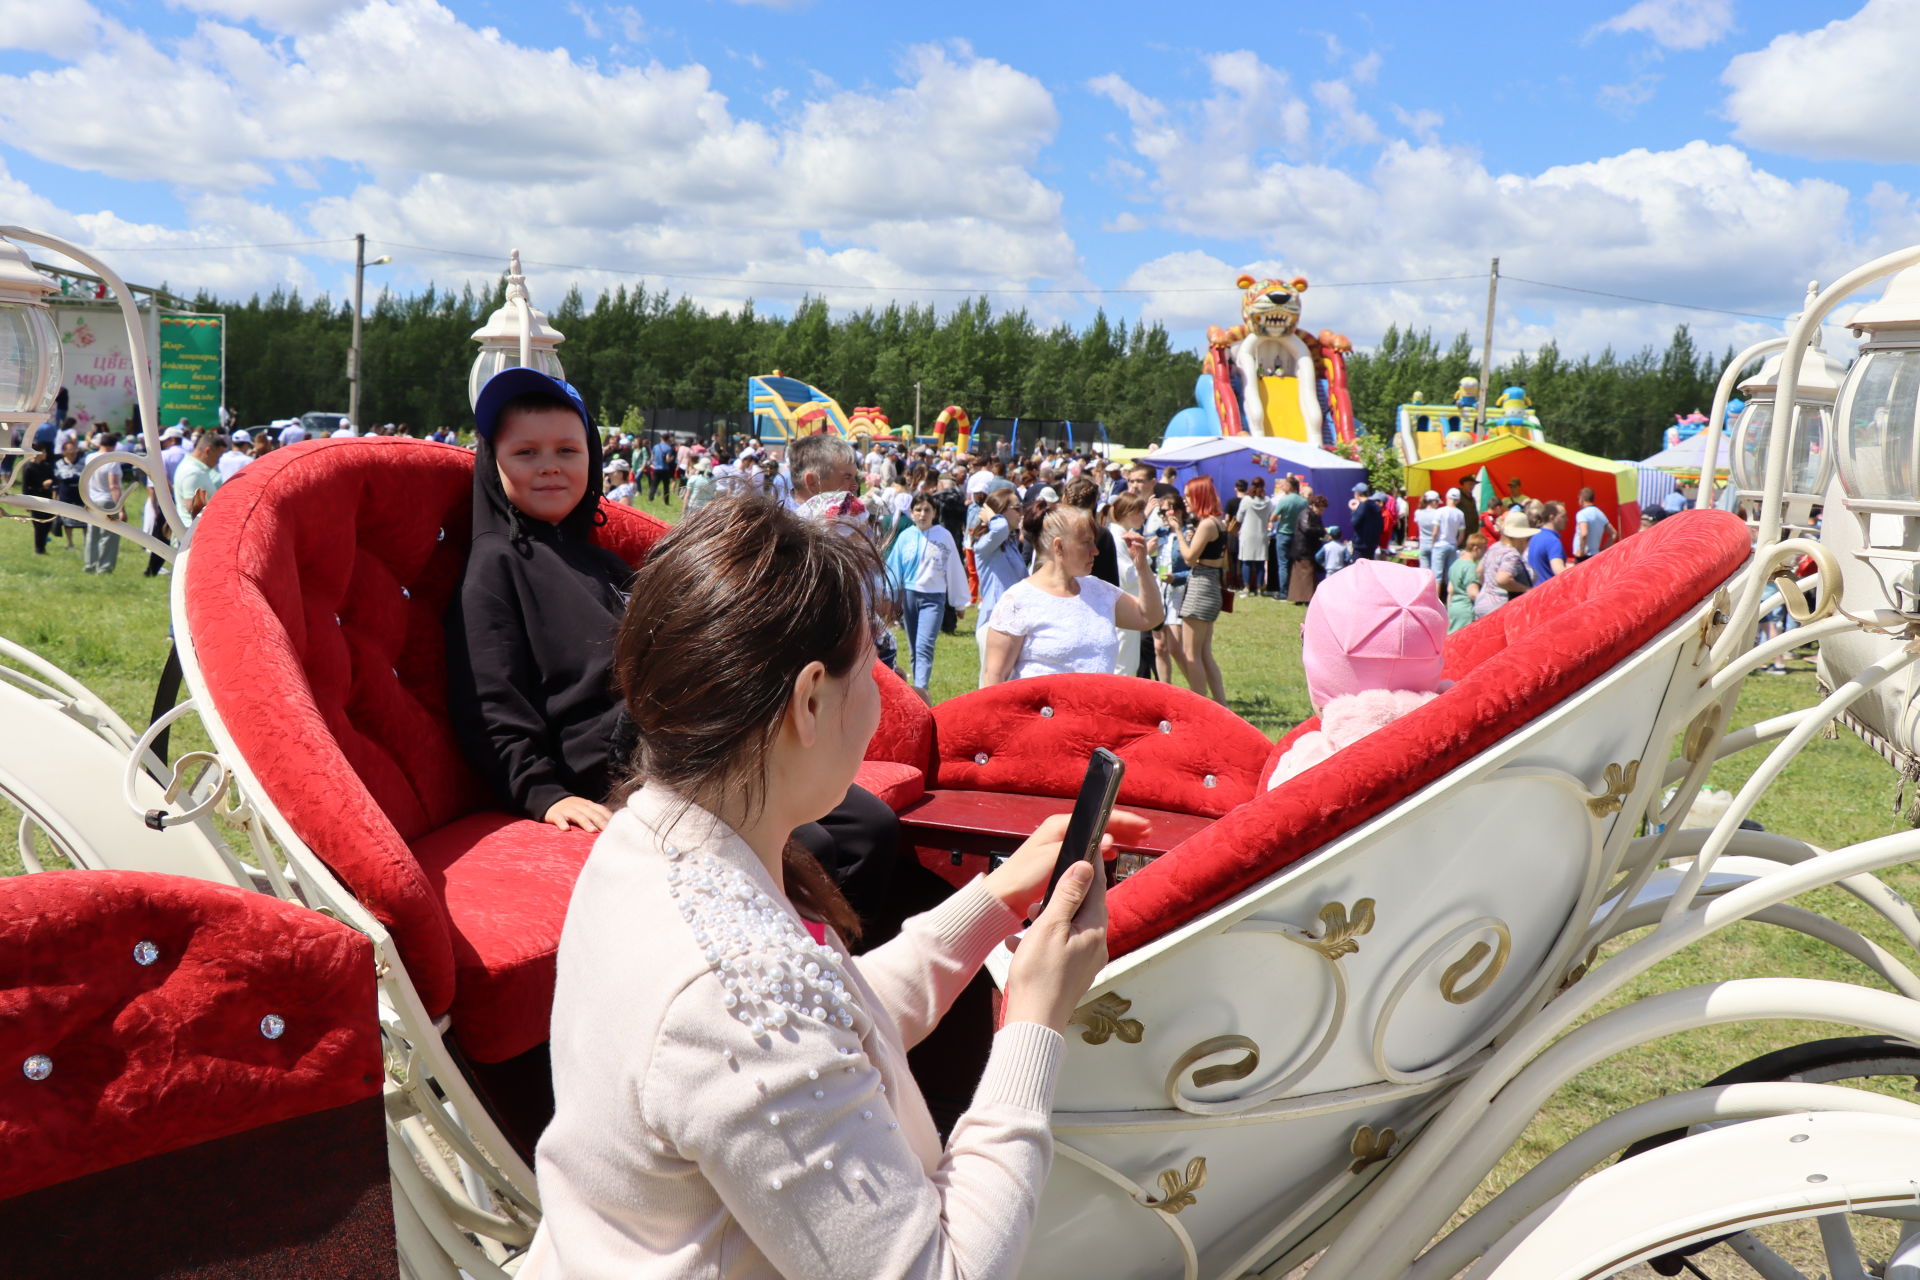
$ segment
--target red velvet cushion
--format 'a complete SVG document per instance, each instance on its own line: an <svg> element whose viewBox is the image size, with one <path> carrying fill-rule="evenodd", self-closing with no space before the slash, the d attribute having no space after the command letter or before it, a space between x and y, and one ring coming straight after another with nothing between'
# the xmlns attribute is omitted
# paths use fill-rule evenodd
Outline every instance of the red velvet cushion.
<svg viewBox="0 0 1920 1280"><path fill-rule="evenodd" d="M933 766L935 729L933 717L927 705L895 671L876 662L872 672L882 694L882 718L866 752L868 761L888 761L912 766L924 772Z"/></svg>
<svg viewBox="0 0 1920 1280"><path fill-rule="evenodd" d="M1259 730L1221 706L1180 687L1125 676L1065 675L1012 681L946 701L933 710L939 756L935 787L1076 797L1092 750L1103 745L1127 763L1119 802L1216 817L1250 799L1272 745Z"/></svg>
<svg viewBox="0 0 1920 1280"><path fill-rule="evenodd" d="M0 1199L379 1094L383 1075L371 945L366 936L303 907L250 891L187 878L118 871L73 871L0 878L0 1168ZM34 1054L51 1059L51 1074L36 1082L21 1067ZM269 1040L259 1029L269 1013L284 1018L284 1034ZM158 949L152 964L137 963L134 948L144 941Z"/></svg>
<svg viewBox="0 0 1920 1280"><path fill-rule="evenodd" d="M546 1041L556 973L555 957L571 891L594 842L594 832L562 831L552 825L487 811L464 818L413 843L410 849L451 919L456 991L451 1008L455 1033L466 1053L478 1061L496 1063Z"/></svg>
<svg viewBox="0 0 1920 1280"><path fill-rule="evenodd" d="M926 792L925 775L922 770L913 766L884 761L868 760L860 767L854 783L872 793L896 813L920 800Z"/></svg>
<svg viewBox="0 0 1920 1280"><path fill-rule="evenodd" d="M222 487L196 525L186 574L186 615L200 669L199 682L267 796L305 842L392 933L402 961L430 1012L443 1013L454 1000L454 953L445 909L405 845L493 802L464 763L445 716L444 614L462 573L469 537L473 455L455 447L411 440L315 440L269 454ZM635 564L666 526L629 507L609 505L599 540Z"/></svg>
<svg viewBox="0 0 1920 1280"><path fill-rule="evenodd" d="M1603 674L1699 603L1744 563L1751 549L1746 525L1726 512L1684 512L1624 541L1450 637L1445 671L1460 683L1396 724L1394 732L1373 734L1242 807L1119 885L1110 897L1110 954L1124 954L1205 912L1393 805L1443 775L1451 762L1484 750Z"/></svg>

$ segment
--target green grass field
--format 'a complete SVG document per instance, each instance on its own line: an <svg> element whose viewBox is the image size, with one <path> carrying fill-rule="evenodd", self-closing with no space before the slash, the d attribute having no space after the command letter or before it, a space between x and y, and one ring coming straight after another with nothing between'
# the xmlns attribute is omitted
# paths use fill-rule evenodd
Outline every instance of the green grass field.
<svg viewBox="0 0 1920 1280"><path fill-rule="evenodd" d="M145 556L125 547L116 573L105 578L83 574L79 546L35 558L25 521L0 524L0 633L65 668L117 709L137 729L144 726L167 645L167 578L142 578ZM1793 1024L1713 1028L1671 1038L1591 1069L1562 1090L1479 1194L1487 1196L1542 1155L1603 1116L1659 1094L1692 1087L1747 1058L1801 1040L1848 1034L1847 1028ZM1888 766L1845 732L1835 739L1818 738L1760 803L1754 816L1765 826L1832 848L1905 828L1891 808L1895 780ZM1219 623L1217 646L1232 707L1273 737L1309 714L1299 657L1301 608L1242 596L1238 610ZM1797 933L1754 923L1732 927L1634 982L1606 1009L1672 988L1745 976L1792 975L1883 986L1865 967ZM1750 679L1739 702L1737 724L1745 724L1813 703L1816 697L1810 663L1796 662L1791 675ZM932 691L941 700L973 687L977 663L970 615L958 636L940 638ZM1898 955L1905 944L1850 896L1825 890L1801 902L1860 930ZM1736 790L1761 757L1751 752L1717 766L1711 784ZM1909 864L1885 877L1910 899L1920 892L1920 874ZM18 817L7 811L0 875L19 872L11 837ZM176 751L206 743L190 720L175 735ZM118 803L118 780L102 780L102 803Z"/></svg>

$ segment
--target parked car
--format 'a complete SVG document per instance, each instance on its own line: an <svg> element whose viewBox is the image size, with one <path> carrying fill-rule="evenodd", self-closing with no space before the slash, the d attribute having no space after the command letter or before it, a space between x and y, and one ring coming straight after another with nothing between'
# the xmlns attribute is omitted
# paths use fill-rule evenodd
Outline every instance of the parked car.
<svg viewBox="0 0 1920 1280"><path fill-rule="evenodd" d="M301 415L300 421L309 439L328 437L335 431L350 421L345 413L313 411Z"/></svg>

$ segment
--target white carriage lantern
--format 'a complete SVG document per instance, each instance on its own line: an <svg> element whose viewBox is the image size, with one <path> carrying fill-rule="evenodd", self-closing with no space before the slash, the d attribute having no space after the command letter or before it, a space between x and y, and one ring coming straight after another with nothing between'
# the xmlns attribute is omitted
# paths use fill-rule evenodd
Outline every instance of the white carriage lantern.
<svg viewBox="0 0 1920 1280"><path fill-rule="evenodd" d="M506 300L471 337L482 346L469 375L469 402L476 405L482 388L495 374L509 367L531 367L558 380L566 377L556 349L565 337L549 324L547 316L532 305L521 268L519 250L511 250Z"/></svg>
<svg viewBox="0 0 1920 1280"><path fill-rule="evenodd" d="M41 421L52 408L63 377L63 360L58 335L45 299L58 290L53 281L35 269L25 252L9 241L0 238L0 423L27 424Z"/></svg>
<svg viewBox="0 0 1920 1280"><path fill-rule="evenodd" d="M1816 328L1814 340L1802 354L1794 392L1795 411L1785 442L1789 462L1784 493L1787 525L1800 528L1810 527L1812 506L1821 500L1833 473L1832 423L1834 407L1847 369L1844 363L1824 351ZM1784 354L1783 350L1767 357L1758 373L1738 385L1747 403L1736 424L1730 466L1733 484L1740 497L1758 500L1766 488L1766 453L1774 428ZM1817 282L1808 284L1808 307L1818 293Z"/></svg>
<svg viewBox="0 0 1920 1280"><path fill-rule="evenodd" d="M1917 419L1917 394L1920 390L1920 266L1895 274L1881 300L1863 307L1847 324L1866 339L1840 399L1838 465L1845 504L1853 511L1911 517L1920 516L1920 495L1916 495L1916 475L1920 473L1920 423Z"/></svg>

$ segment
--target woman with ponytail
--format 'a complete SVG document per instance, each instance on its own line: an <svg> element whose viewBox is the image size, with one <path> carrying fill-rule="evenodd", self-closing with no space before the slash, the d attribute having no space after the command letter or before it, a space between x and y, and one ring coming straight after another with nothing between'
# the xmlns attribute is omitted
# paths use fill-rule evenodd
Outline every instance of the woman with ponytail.
<svg viewBox="0 0 1920 1280"><path fill-rule="evenodd" d="M1104 883L1083 864L1069 874L1014 953L999 1030L972 1102L943 1145L905 1059L1042 893L1066 826L1053 818L997 869L906 924L897 938L854 959L847 952L856 924L844 898L790 833L822 816L851 783L880 715L868 590L880 565L867 539L841 537L760 497L717 500L660 541L637 576L616 645L615 670L639 738L634 777L577 881L561 942L551 1026L556 1112L537 1149L543 1217L520 1277L1011 1277L1017 1274L1052 1155L1048 1118L1066 1022L1106 957ZM1144 820L1117 812L1108 829L1124 839L1144 835Z"/></svg>

